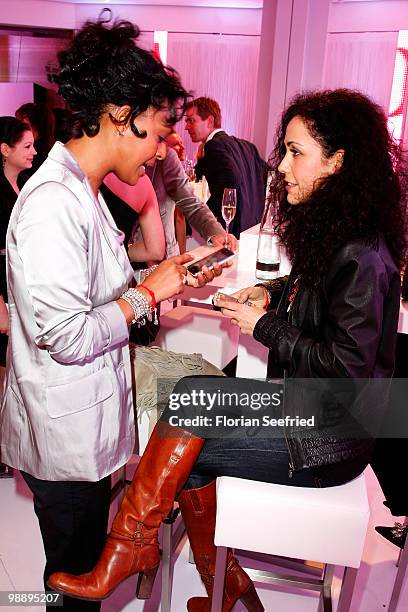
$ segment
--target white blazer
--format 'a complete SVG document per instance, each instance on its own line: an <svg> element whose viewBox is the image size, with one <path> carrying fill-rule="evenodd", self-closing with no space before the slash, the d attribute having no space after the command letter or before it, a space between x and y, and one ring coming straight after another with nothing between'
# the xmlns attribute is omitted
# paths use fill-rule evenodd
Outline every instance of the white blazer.
<svg viewBox="0 0 408 612"><path fill-rule="evenodd" d="M0 425L1 460L40 479L96 481L113 472L127 461L134 447L134 425L128 340L128 325L116 301L128 285L132 271L123 243L123 235L117 228L102 198L97 199L77 162L61 143L56 143L45 162L24 186L13 209L7 235L7 255L10 325L6 390L1 410Z"/></svg>

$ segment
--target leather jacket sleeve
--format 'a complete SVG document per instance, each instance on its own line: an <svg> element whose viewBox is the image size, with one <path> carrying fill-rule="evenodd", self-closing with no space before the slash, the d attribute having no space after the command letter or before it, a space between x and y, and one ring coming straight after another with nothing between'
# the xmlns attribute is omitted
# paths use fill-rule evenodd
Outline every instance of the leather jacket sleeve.
<svg viewBox="0 0 408 612"><path fill-rule="evenodd" d="M364 378L370 376L376 362L378 346L384 332L383 315L387 297L391 295L391 307L399 309L398 289L396 285L399 281L397 270L386 263L379 252L373 248L349 245L339 251L322 282L318 295L314 297L300 289L292 305L292 311L287 322L279 313L285 312L286 304L273 311L266 313L256 324L253 337L270 349L270 359L277 365L285 368L290 376L305 377L347 377Z"/></svg>

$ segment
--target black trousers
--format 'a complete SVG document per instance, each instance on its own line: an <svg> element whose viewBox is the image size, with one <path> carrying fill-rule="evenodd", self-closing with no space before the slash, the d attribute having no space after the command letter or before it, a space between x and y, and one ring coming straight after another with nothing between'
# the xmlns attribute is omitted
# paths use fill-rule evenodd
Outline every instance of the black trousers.
<svg viewBox="0 0 408 612"><path fill-rule="evenodd" d="M396 516L408 516L408 488L406 484L406 467L408 448L408 441L406 437L396 438L385 437L377 440L371 465L377 477L392 514ZM396 364L394 378L408 378L408 334L398 334L396 350ZM391 396L391 412L389 416L395 427L401 426L401 432L406 431L406 397L401 397L399 393L397 396Z"/></svg>
<svg viewBox="0 0 408 612"><path fill-rule="evenodd" d="M110 503L111 481L110 475L98 482L64 481L59 482L40 480L22 471L23 477L33 494L35 512L38 518L46 557L46 564L44 574L44 590L50 590L47 586L47 581L52 572L63 571L75 574L80 574L91 570L98 560L106 539ZM97 612L100 608L100 602L88 602L64 596L63 607L47 607L47 610L82 611Z"/></svg>

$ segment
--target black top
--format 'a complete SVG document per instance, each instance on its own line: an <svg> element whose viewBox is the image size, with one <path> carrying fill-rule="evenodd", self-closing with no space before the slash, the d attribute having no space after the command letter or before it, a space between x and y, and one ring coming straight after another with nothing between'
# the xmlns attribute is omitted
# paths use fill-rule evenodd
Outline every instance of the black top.
<svg viewBox="0 0 408 612"><path fill-rule="evenodd" d="M102 182L99 189L115 221L117 226L125 235L125 241L124 243L126 247L130 241L133 227L137 220L139 215L125 202L117 196Z"/></svg>
<svg viewBox="0 0 408 612"><path fill-rule="evenodd" d="M2 252L0 255L0 294L7 303L7 290L6 267L6 258L4 253L6 245L6 237L8 225L12 209L18 196L4 175L0 170L0 248ZM5 367L8 336L4 334L0 334L0 366ZM20 190L28 178L27 173L23 172L19 175L17 183Z"/></svg>
<svg viewBox="0 0 408 612"><path fill-rule="evenodd" d="M6 237L8 225L12 209L18 196L3 173L0 173L0 249L4 252L6 244ZM0 255L0 294L7 300L6 269L4 255ZM18 178L18 185L20 189L26 181L28 177L23 171Z"/></svg>

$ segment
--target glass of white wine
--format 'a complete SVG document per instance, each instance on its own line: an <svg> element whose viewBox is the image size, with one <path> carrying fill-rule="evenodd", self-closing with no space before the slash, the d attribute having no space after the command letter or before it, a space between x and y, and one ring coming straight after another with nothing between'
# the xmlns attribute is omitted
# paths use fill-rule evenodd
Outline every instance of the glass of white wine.
<svg viewBox="0 0 408 612"><path fill-rule="evenodd" d="M236 201L237 203L236 194L236 188L225 188L223 193L222 204L222 216L225 222L226 226L226 234L228 235L229 231L229 227L231 222L235 217L236 211ZM228 246L228 238L226 237L225 245Z"/></svg>

